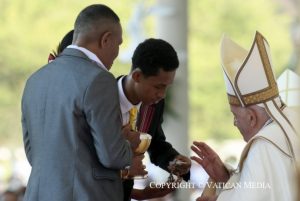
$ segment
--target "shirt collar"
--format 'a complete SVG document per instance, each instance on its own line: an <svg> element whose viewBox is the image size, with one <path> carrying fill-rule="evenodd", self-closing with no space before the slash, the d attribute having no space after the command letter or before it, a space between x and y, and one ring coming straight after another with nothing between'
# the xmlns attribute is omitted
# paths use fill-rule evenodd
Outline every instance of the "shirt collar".
<svg viewBox="0 0 300 201"><path fill-rule="evenodd" d="M76 45L70 45L66 47L69 48L77 49L83 52L88 58L97 63L97 65L106 71L108 71L107 69L102 62L94 53L87 49L83 47L80 47Z"/></svg>
<svg viewBox="0 0 300 201"><path fill-rule="evenodd" d="M122 76L118 81L118 90L119 94L120 106L122 114L129 112L131 108L135 107L133 106L137 107L138 111L139 111L141 104L141 102L136 105L133 105L127 98L124 92L123 86L122 83L124 77L125 79L125 76Z"/></svg>

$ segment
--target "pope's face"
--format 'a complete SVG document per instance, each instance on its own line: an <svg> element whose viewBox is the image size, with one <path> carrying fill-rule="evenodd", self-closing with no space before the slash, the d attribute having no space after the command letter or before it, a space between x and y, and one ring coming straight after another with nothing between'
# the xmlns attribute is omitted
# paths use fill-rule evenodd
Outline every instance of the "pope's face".
<svg viewBox="0 0 300 201"><path fill-rule="evenodd" d="M147 105L150 105L158 102L165 97L168 87L172 84L175 76L176 70L168 72L161 69L160 69L158 74L154 76L148 76L148 77L143 75L142 72L137 72L141 74L139 75L137 80L135 80L135 85L134 89L137 96L140 101Z"/></svg>
<svg viewBox="0 0 300 201"><path fill-rule="evenodd" d="M234 117L234 126L236 126L239 130L243 137L246 142L248 142L252 135L251 136L252 130L252 128L250 123L251 119L247 110L247 108L245 108L238 106L230 105L231 111L233 113Z"/></svg>

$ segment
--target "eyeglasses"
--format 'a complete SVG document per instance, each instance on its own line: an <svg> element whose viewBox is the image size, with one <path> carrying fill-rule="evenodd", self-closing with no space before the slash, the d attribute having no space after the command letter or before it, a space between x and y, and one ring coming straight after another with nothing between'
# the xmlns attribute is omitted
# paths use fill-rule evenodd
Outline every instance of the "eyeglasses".
<svg viewBox="0 0 300 201"><path fill-rule="evenodd" d="M238 118L234 117L234 125L237 125L237 119Z"/></svg>

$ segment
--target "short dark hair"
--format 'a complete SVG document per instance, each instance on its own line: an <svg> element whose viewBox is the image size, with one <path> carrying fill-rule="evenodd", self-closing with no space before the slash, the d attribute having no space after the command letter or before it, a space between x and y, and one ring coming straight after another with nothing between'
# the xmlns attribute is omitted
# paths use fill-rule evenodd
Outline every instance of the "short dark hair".
<svg viewBox="0 0 300 201"><path fill-rule="evenodd" d="M63 38L59 44L56 50L56 51L57 52L53 51L54 56L58 56L66 47L72 44L74 30L72 30L68 32Z"/></svg>
<svg viewBox="0 0 300 201"><path fill-rule="evenodd" d="M101 4L94 4L85 8L81 11L76 19L74 27L74 30L75 34L81 33L85 33L91 29L95 28L95 26L99 21L100 20L111 20L111 21L116 23L120 23L120 20L116 13L110 8L108 6Z"/></svg>
<svg viewBox="0 0 300 201"><path fill-rule="evenodd" d="M161 39L150 38L139 44L135 50L132 59L132 70L139 68L145 76L153 76L157 75L160 69L167 71L172 71L177 69L179 65L179 62L177 54L174 48L167 42Z"/></svg>

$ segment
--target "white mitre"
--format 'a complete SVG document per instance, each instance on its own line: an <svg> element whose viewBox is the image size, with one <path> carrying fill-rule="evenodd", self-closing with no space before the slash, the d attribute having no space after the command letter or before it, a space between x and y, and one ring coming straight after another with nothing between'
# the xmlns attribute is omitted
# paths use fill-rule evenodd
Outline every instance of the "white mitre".
<svg viewBox="0 0 300 201"><path fill-rule="evenodd" d="M299 107L300 105L300 77L296 73L291 70L287 69L278 77L277 82L280 96L284 103L285 103L290 107Z"/></svg>
<svg viewBox="0 0 300 201"><path fill-rule="evenodd" d="M227 92L230 104L237 105L246 106L265 102L278 96L279 94L275 78L272 69L272 63L270 57L270 53L268 44L264 37L257 31L250 51L245 50L230 39L224 35L221 46L221 60L224 73Z"/></svg>

